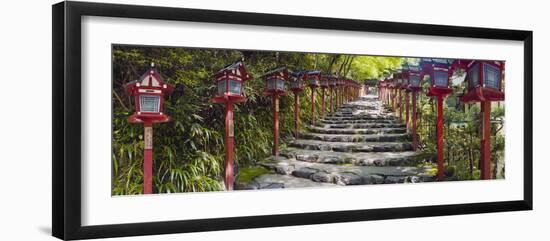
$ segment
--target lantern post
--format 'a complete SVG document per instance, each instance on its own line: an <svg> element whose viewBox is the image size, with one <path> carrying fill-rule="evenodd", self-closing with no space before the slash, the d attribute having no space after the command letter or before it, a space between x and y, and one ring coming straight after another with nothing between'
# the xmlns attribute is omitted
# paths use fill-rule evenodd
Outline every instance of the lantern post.
<svg viewBox="0 0 550 241"><path fill-rule="evenodd" d="M402 94L403 84L403 80L402 76L400 72L396 72L395 74L394 72L394 79L396 83L396 85L395 87L398 94L397 95L398 101L397 105L399 108L399 118L400 122L403 122L403 99Z"/></svg>
<svg viewBox="0 0 550 241"><path fill-rule="evenodd" d="M455 60L453 64L453 68L461 68L466 70L466 74L468 86L467 92L459 98L465 103L480 102L481 133L480 162L481 179L491 179L491 124L490 120L491 108L491 102L496 101L502 101L506 98L502 88L503 75L505 64L501 61L467 60Z"/></svg>
<svg viewBox="0 0 550 241"><path fill-rule="evenodd" d="M233 158L234 146L234 129L233 106L234 103L241 103L246 101L243 91L243 82L250 79L251 77L247 72L242 61L237 61L223 68L214 75L215 81L217 88L216 96L211 101L215 103L220 103L225 105L225 166L225 174L224 178L226 190L233 191L234 179L234 162Z"/></svg>
<svg viewBox="0 0 550 241"><path fill-rule="evenodd" d="M329 81L330 97L330 112L333 113L334 111L334 104L333 102L334 90L336 86L336 82L337 82L336 76L333 75L329 77Z"/></svg>
<svg viewBox="0 0 550 241"><path fill-rule="evenodd" d="M264 95L271 95L272 99L273 123L273 138L272 156L279 156L278 146L279 144L279 96L283 96L286 95L285 81L288 81L289 73L286 67L282 67L270 71L262 76L265 81L266 85L265 86Z"/></svg>
<svg viewBox="0 0 550 241"><path fill-rule="evenodd" d="M413 150L416 151L418 145L417 142L417 118L416 97L418 92L422 90L421 83L421 70L419 66L407 66L406 75L405 77L407 81L407 92L411 93L412 114L411 122L412 127L406 126L411 129L412 135L412 140Z"/></svg>
<svg viewBox="0 0 550 241"><path fill-rule="evenodd" d="M320 86L322 90L322 102L321 113L321 117L324 118L325 112L325 91L330 85L330 77L326 75L323 75L322 77L321 75Z"/></svg>
<svg viewBox="0 0 550 241"><path fill-rule="evenodd" d="M137 80L128 83L124 86L126 95L135 97L136 112L127 119L131 123L142 123L144 127L144 151L143 174L143 194L152 194L152 184L153 172L152 168L153 160L153 124L167 122L171 119L169 116L163 113L163 97L173 92L173 86L170 85L164 82L159 74L154 68L154 63L152 63L150 69Z"/></svg>
<svg viewBox="0 0 550 241"><path fill-rule="evenodd" d="M308 84L311 89L311 125L315 125L316 120L315 107L315 94L316 90L319 86L320 75L321 75L320 71L314 70L313 71L309 71L306 73L306 77Z"/></svg>
<svg viewBox="0 0 550 241"><path fill-rule="evenodd" d="M437 100L437 116L436 123L437 135L438 179L441 182L444 178L444 153L443 116L443 99L453 91L449 86L449 80L452 75L450 61L446 59L426 58L422 58L422 65L423 73L430 76L430 86L427 95L435 97Z"/></svg>
<svg viewBox="0 0 550 241"><path fill-rule="evenodd" d="M302 72L291 72L290 74L289 81L290 89L294 94L295 98L294 99L294 124L295 126L294 131L294 135L297 140L299 137L300 115L300 109L299 96L302 91L303 93L304 86L303 79L306 73Z"/></svg>

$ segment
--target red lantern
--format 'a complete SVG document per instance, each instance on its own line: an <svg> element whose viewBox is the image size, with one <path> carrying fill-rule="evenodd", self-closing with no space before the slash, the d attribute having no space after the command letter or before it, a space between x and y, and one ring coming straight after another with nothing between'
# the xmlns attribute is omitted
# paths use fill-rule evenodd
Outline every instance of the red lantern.
<svg viewBox="0 0 550 241"><path fill-rule="evenodd" d="M430 87L427 96L435 96L437 99L437 119L436 126L437 130L438 170L438 178L441 182L444 178L443 147L444 143L443 130L443 98L452 92L452 88L449 88L449 80L452 75L452 71L450 65L451 61L447 59L424 58L421 60L423 73L430 76Z"/></svg>
<svg viewBox="0 0 550 241"><path fill-rule="evenodd" d="M468 88L467 92L461 97L461 101L468 103L470 102L493 101L503 101L505 96L502 87L503 73L505 65L502 61L465 60L457 60L453 63L453 67L459 67L465 69L467 74Z"/></svg>
<svg viewBox="0 0 550 241"><path fill-rule="evenodd" d="M423 73L422 76L427 75L430 77L430 87L428 91L428 96L446 96L452 92L452 88L449 88L449 80L452 75L451 64L451 60L447 59L427 58L421 58L421 64Z"/></svg>
<svg viewBox="0 0 550 241"><path fill-rule="evenodd" d="M322 117L324 117L325 113L325 92L326 88L329 88L330 84L330 76L324 75L322 75L321 78L320 82L320 86L322 90L322 94L321 92L322 98L321 116Z"/></svg>
<svg viewBox="0 0 550 241"><path fill-rule="evenodd" d="M152 68L144 74L137 80L130 82L125 85L125 91L127 95L135 97L136 111L127 119L131 123L160 123L169 121L171 118L163 113L163 96L172 93L173 87L163 81L161 77L153 68L154 64L152 64Z"/></svg>
<svg viewBox="0 0 550 241"><path fill-rule="evenodd" d="M281 67L268 72L262 76L266 83L264 94L272 96L273 110L273 131L274 137L272 153L275 157L279 155L278 149L279 137L279 96L285 95L285 82L288 78L289 74L286 67Z"/></svg>
<svg viewBox="0 0 550 241"><path fill-rule="evenodd" d="M291 72L290 75L289 82L291 91L293 92L295 96L294 109L294 119L295 125L294 134L296 139L298 139L299 135L300 118L299 97L299 93L301 93L302 92L304 88L303 79L305 76L305 72Z"/></svg>
<svg viewBox="0 0 550 241"><path fill-rule="evenodd" d="M144 181L143 192L145 194L152 194L152 179L153 145L153 133L152 124L166 122L170 120L170 117L163 113L163 97L173 92L173 87L163 81L160 75L154 69L154 64L151 64L151 69L144 74L137 80L131 82L125 85L125 91L127 95L135 97L135 104L136 108L135 113L128 118L129 123L144 123L144 152L143 177Z"/></svg>
<svg viewBox="0 0 550 241"><path fill-rule="evenodd" d="M282 67L270 71L262 76L262 77L265 81L265 87L264 94L267 95L274 95L272 94L280 95L284 95L286 92L285 81L289 80L288 79L289 73L287 68L286 67Z"/></svg>
<svg viewBox="0 0 550 241"><path fill-rule="evenodd" d="M334 111L334 104L333 100L335 88L337 87L338 76L334 75L330 75L329 78L328 84L330 89L330 112L333 113Z"/></svg>
<svg viewBox="0 0 550 241"><path fill-rule="evenodd" d="M480 163L481 179L491 179L491 130L490 124L491 104L492 101L503 101L505 97L504 93L502 89L503 73L505 64L501 61L475 60L455 60L453 64L453 68L461 68L466 70L466 78L468 82L468 87L467 92L460 98L464 103L480 102L481 132L481 148Z"/></svg>
<svg viewBox="0 0 550 241"><path fill-rule="evenodd" d="M243 85L244 81L249 80L251 77L247 72L242 61L238 61L225 67L214 75L217 88L216 96L212 100L213 102L218 103L223 103L230 102L235 103L242 102L246 101L243 91Z"/></svg>
<svg viewBox="0 0 550 241"><path fill-rule="evenodd" d="M416 117L417 119L416 106L416 100L417 92L422 90L421 83L422 78L421 75L421 68L418 66L408 65L408 63L404 69L404 78L406 79L407 87L407 92L411 92L411 98L412 108L411 106L412 111L411 125L409 125L408 117L409 109L408 105L409 101L407 100L407 107L406 115L407 123L407 129L411 130L412 134L412 142L413 150L416 150L417 146L417 124ZM408 99L408 94L406 95L407 99Z"/></svg>
<svg viewBox="0 0 550 241"><path fill-rule="evenodd" d="M252 77L247 72L244 65L241 61L238 61L225 67L214 75L217 88L216 96L212 100L213 102L225 104L225 178L224 176L226 190L233 190L234 178L234 163L233 159L234 139L233 103L238 103L247 101L243 92L243 83Z"/></svg>
<svg viewBox="0 0 550 241"><path fill-rule="evenodd" d="M318 86L319 88L319 81L321 76L321 72L316 70L312 70L314 71L307 71L305 74L305 78L307 81L311 89L311 113L312 117L311 122L312 125L315 125L315 90Z"/></svg>

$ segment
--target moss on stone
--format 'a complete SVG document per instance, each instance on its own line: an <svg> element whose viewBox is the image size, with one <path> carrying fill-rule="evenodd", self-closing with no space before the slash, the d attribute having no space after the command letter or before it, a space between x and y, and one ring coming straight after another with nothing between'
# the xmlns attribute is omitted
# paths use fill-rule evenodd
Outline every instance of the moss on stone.
<svg viewBox="0 0 550 241"><path fill-rule="evenodd" d="M260 167L256 166L254 167L246 167L242 168L239 170L239 174L237 176L237 182L243 183L247 183L251 181L255 178L261 175L271 173L273 172L263 167Z"/></svg>

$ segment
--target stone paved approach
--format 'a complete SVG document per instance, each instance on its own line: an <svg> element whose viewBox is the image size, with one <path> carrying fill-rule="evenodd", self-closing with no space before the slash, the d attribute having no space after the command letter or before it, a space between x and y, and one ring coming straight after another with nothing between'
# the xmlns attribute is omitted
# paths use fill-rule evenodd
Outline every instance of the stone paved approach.
<svg viewBox="0 0 550 241"><path fill-rule="evenodd" d="M435 180L433 175L428 174L428 169L417 167L423 160L420 153L412 151L411 138L404 125L391 113L384 110L381 102L374 96L365 96L356 101L345 104L335 112L318 121L315 126L306 126L308 131L300 133L300 138L287 143L288 148L281 151L280 157L271 159L261 164L274 172L258 176L249 183L238 185L238 189L261 189L288 188L375 184L428 182Z"/></svg>

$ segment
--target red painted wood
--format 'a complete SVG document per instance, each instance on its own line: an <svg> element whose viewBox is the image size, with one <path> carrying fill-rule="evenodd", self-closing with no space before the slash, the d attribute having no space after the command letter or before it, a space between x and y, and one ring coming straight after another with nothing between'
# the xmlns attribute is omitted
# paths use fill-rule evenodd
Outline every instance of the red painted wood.
<svg viewBox="0 0 550 241"><path fill-rule="evenodd" d="M312 87L311 90L311 124L314 125L315 125L315 88Z"/></svg>
<svg viewBox="0 0 550 241"><path fill-rule="evenodd" d="M325 112L325 89L327 88L322 88L322 103L321 112L321 116L323 119Z"/></svg>
<svg viewBox="0 0 550 241"><path fill-rule="evenodd" d="M274 137L273 144L272 155L277 156L279 155L278 149L279 141L279 120L278 101L278 97L277 93L272 95L273 109L273 131Z"/></svg>
<svg viewBox="0 0 550 241"><path fill-rule="evenodd" d="M294 92L295 94L294 112L294 113L295 131L294 129L295 138L298 139L299 137L299 123L300 117L299 100L299 94L298 92Z"/></svg>
<svg viewBox="0 0 550 241"><path fill-rule="evenodd" d="M153 149L151 145L149 149L146 144L144 150L143 177L144 181L143 188L143 193L146 194L151 194L152 192L152 173L153 153ZM148 128L152 128L152 124L151 122L148 122L144 123L144 139L146 138L145 135L145 129Z"/></svg>
<svg viewBox="0 0 550 241"><path fill-rule="evenodd" d="M403 97L401 96L401 92L404 92L400 90L402 89L397 89L397 92L399 92L399 121L403 122Z"/></svg>
<svg viewBox="0 0 550 241"><path fill-rule="evenodd" d="M437 159L438 173L438 180L442 181L444 178L444 155L443 150L444 150L443 121L443 96L438 94L437 99L437 153L438 161Z"/></svg>
<svg viewBox="0 0 550 241"><path fill-rule="evenodd" d="M412 140L413 150L416 151L417 147L417 126L416 119L417 121L416 104L416 91L413 91L412 94Z"/></svg>
<svg viewBox="0 0 550 241"><path fill-rule="evenodd" d="M480 115L483 119L481 125L482 129L481 150L481 158L480 162L481 170L481 179L492 179L491 170L491 128L490 124L491 102L489 101L480 102L481 106L481 111Z"/></svg>
<svg viewBox="0 0 550 241"><path fill-rule="evenodd" d="M409 93L407 92L405 92L405 101L406 105L405 114L405 119L406 129L408 130L410 129L409 122L410 124L409 119L409 107L410 109L409 101Z"/></svg>
<svg viewBox="0 0 550 241"><path fill-rule="evenodd" d="M330 88L330 112L332 113L334 111L333 100L334 89L332 88Z"/></svg>
<svg viewBox="0 0 550 241"><path fill-rule="evenodd" d="M226 107L225 130L225 179L224 177L225 182L226 190L230 191L233 190L234 178L234 162L233 158L234 138L232 135L235 133L230 133L234 127L233 120L233 102L225 102Z"/></svg>

